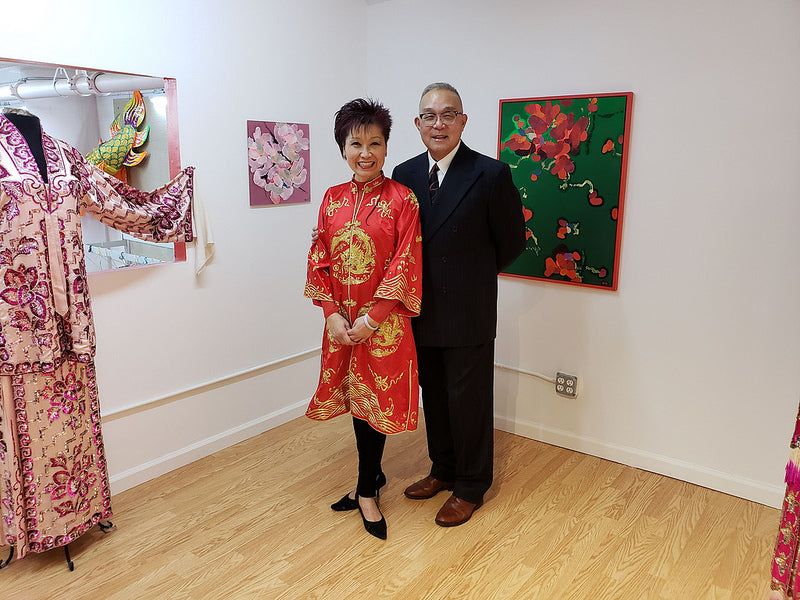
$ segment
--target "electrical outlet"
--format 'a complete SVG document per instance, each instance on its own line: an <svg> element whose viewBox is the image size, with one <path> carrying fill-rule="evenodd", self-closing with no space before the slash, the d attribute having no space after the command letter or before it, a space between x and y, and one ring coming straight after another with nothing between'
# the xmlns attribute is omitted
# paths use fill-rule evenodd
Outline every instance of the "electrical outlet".
<svg viewBox="0 0 800 600"><path fill-rule="evenodd" d="M557 372L556 376L555 385L556 393L562 396L570 398L575 398L577 395L577 385L578 381L576 376L560 372Z"/></svg>

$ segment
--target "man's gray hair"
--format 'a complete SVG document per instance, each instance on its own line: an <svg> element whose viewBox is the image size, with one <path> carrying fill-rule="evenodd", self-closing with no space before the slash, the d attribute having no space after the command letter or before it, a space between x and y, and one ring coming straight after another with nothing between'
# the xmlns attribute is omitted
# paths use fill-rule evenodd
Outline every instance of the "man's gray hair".
<svg viewBox="0 0 800 600"><path fill-rule="evenodd" d="M453 92L459 99L461 102L461 97L459 93L456 88L452 85L448 83L444 82L435 82L437 83L432 83L426 86L421 94L420 101L423 99L426 94L434 90L443 90Z"/></svg>

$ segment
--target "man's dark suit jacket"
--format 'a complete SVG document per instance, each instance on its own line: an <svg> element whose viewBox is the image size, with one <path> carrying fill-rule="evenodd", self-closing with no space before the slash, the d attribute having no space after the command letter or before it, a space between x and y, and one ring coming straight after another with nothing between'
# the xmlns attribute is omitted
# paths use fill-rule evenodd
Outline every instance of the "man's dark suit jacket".
<svg viewBox="0 0 800 600"><path fill-rule="evenodd" d="M462 142L432 203L428 186L429 164L427 151L399 165L393 171L392 178L412 189L419 200L423 247L423 270L422 303L420 316L412 320L415 341L418 346L452 347L475 346L494 340L496 334L497 310L497 274L520 255L525 246L525 225L519 193L512 180L510 169L507 164L471 150Z"/></svg>

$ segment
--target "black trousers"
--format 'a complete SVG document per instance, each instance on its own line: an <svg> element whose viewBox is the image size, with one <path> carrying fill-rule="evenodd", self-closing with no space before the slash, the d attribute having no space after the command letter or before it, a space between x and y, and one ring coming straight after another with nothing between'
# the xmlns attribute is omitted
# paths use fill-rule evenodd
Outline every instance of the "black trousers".
<svg viewBox="0 0 800 600"><path fill-rule="evenodd" d="M419 378L421 387L429 455L432 463L430 476L442 481L454 481L454 495L469 502L480 503L493 481L493 410L494 340L478 346L462 347L417 347Z"/></svg>
<svg viewBox="0 0 800 600"><path fill-rule="evenodd" d="M381 464L386 439L386 435L373 429L366 420L353 417L353 423L358 455L358 479L356 491L359 496L366 497L375 497L377 493L377 477L382 473Z"/></svg>

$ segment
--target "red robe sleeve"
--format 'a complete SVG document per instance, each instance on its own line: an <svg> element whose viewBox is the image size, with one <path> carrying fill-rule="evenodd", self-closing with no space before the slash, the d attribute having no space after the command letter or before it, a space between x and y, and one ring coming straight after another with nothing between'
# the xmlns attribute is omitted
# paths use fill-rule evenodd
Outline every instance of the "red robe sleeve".
<svg viewBox="0 0 800 600"><path fill-rule="evenodd" d="M419 205L413 191L393 182L402 190L403 196L400 210L396 220L396 250L374 295L376 302L383 300L397 300L397 304L391 312L410 317L418 315L420 310L422 289L422 241L419 214Z"/></svg>
<svg viewBox="0 0 800 600"><path fill-rule="evenodd" d="M333 295L330 274L331 255L326 241L327 237L325 230L324 214L331 197L330 188L326 193L320 208L318 218L318 237L309 250L307 265L307 277L304 291L304 295L312 300L315 305L323 307L326 318L336 310L335 300Z"/></svg>

